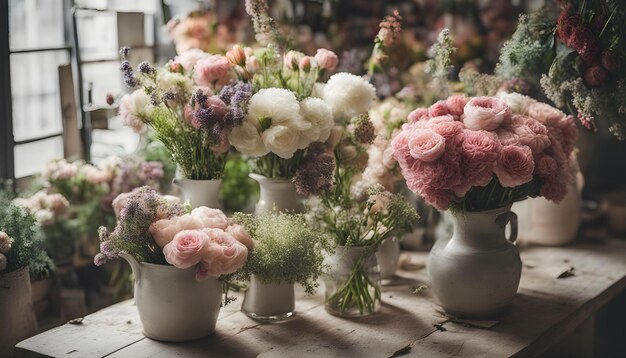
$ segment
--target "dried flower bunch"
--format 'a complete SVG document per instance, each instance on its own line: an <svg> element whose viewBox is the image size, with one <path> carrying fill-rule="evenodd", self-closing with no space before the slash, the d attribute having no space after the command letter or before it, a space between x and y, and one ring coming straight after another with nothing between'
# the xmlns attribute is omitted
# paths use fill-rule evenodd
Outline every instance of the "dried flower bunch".
<svg viewBox="0 0 626 358"><path fill-rule="evenodd" d="M596 129L596 119L605 122L610 132L621 140L626 139L626 71L623 65L626 61L626 31L623 24L626 19L626 6L620 1L567 0L561 2L562 8L558 16L552 16L548 10L521 17L517 31L502 51L498 73L509 79L517 77L529 81L543 92L556 106L573 114L588 128ZM538 81L537 72L541 77Z"/></svg>
<svg viewBox="0 0 626 358"><path fill-rule="evenodd" d="M574 179L574 161L570 159L577 133L573 118L548 105L517 94L502 94L501 98L453 96L444 101L440 101L428 108L416 108L409 116L409 121L393 139L394 156L400 165L408 187L422 197L426 202L440 210L481 211L503 207L528 197L543 196L558 203L565 196L568 184Z"/></svg>
<svg viewBox="0 0 626 358"><path fill-rule="evenodd" d="M130 193L122 194L114 200L113 205L119 216L116 228L111 232L105 227L100 227L101 251L94 259L96 265L100 265L124 253L131 255L138 261L159 264L170 264L182 269L195 267L197 281L233 273L243 265L248 255L248 249L254 246L249 234L240 225L232 224L220 210L203 207L199 207L187 212L176 197L162 196L148 186L135 189Z"/></svg>
<svg viewBox="0 0 626 358"><path fill-rule="evenodd" d="M318 280L324 269L324 252L329 249L329 240L325 233L317 231L307 223L303 215L269 212L257 216L239 213L235 214L233 221L243 226L250 234L254 242L254 248L250 251L248 260L237 275L240 279L248 279L250 275L254 275L265 283L300 283L308 294L313 294L318 284Z"/></svg>

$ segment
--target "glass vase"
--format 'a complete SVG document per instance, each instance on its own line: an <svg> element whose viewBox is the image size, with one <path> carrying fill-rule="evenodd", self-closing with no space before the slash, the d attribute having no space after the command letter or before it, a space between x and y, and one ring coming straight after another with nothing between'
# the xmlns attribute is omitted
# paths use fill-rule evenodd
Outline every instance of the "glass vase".
<svg viewBox="0 0 626 358"><path fill-rule="evenodd" d="M380 310L381 298L381 285L380 272L375 253L369 247L354 247L338 246L334 254L329 257L327 261L330 267L325 277L325 307L327 312L334 315L344 317L360 317L372 314Z"/></svg>

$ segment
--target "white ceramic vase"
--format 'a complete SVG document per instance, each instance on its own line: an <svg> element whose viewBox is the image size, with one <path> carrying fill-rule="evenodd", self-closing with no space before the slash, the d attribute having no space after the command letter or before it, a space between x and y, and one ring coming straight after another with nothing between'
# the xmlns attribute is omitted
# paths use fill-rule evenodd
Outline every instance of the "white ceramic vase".
<svg viewBox="0 0 626 358"><path fill-rule="evenodd" d="M245 294L241 309L243 313L251 318L262 321L280 321L288 318L292 316L295 309L295 301L294 284L282 283L278 284L272 283L267 284L262 282L257 276L251 275L249 287Z"/></svg>
<svg viewBox="0 0 626 358"><path fill-rule="evenodd" d="M14 345L23 340L36 334L38 327L32 302L32 297L30 280L28 266L8 273L0 273L0 356L12 356L13 349Z"/></svg>
<svg viewBox="0 0 626 358"><path fill-rule="evenodd" d="M297 194L294 183L290 180L277 179L273 179L254 173L250 173L249 176L260 184L260 197L255 210L255 214L271 211L301 213L305 210L300 198Z"/></svg>
<svg viewBox="0 0 626 358"><path fill-rule="evenodd" d="M361 317L370 315L379 311L381 304L381 287L380 270L375 254L370 252L368 247L354 247L338 246L333 254L326 258L325 263L330 266L324 276L325 288L325 309L330 314L343 317Z"/></svg>
<svg viewBox="0 0 626 358"><path fill-rule="evenodd" d="M378 264L380 268L380 276L382 280L390 279L394 276L397 269L398 264L400 255L400 244L399 239L395 237L391 237L383 241L380 245L376 253L376 257Z"/></svg>
<svg viewBox="0 0 626 358"><path fill-rule="evenodd" d="M185 202L190 202L193 209L201 206L205 206L211 208L220 209L224 208L219 200L219 192L222 181L221 179L209 180L196 180L184 178L176 178L172 181L181 187Z"/></svg>
<svg viewBox="0 0 626 358"><path fill-rule="evenodd" d="M577 182L572 182L568 187L568 192L562 201L557 204L542 197L532 198L513 204L512 211L518 215L519 236L518 240L544 246L559 246L566 245L574 241L577 235L580 224L582 195L582 190L584 182L581 172L577 174Z"/></svg>
<svg viewBox="0 0 626 358"><path fill-rule="evenodd" d="M143 327L143 332L146 337L162 341L179 342L192 340L208 336L214 332L221 304L222 292L222 283L213 277L198 282L195 278L195 268L181 269L172 266L137 262L133 257L127 254L121 256L130 263L135 277L134 296L139 314Z"/></svg>
<svg viewBox="0 0 626 358"><path fill-rule="evenodd" d="M452 239L437 240L429 255L427 267L431 285L444 310L452 315L477 319L492 318L506 309L515 296L520 282L522 264L519 253L514 244L517 234L517 223L516 216L509 207L481 212L467 212L453 215L454 231ZM505 235L505 227L510 221L511 227L511 235L508 240Z"/></svg>

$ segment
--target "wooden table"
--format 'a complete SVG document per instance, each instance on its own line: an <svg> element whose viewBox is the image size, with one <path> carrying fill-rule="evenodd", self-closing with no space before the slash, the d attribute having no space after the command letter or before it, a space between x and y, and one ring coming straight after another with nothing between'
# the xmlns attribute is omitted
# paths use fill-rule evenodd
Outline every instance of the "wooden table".
<svg viewBox="0 0 626 358"><path fill-rule="evenodd" d="M16 346L27 355L45 355L61 357L241 357L253 356L322 357L330 356L353 357L388 357L401 355L426 357L461 356L527 357L539 355L573 332L585 322L593 322L594 313L626 288L626 241L606 240L600 243L580 242L564 248L529 247L522 250L523 272L519 292L511 307L498 322L464 322L442 315L431 290L426 289L415 295L411 289L428 282L424 265L428 253L404 253L404 260L410 260L412 270L401 270L391 284L383 288L383 310L378 314L358 319L344 319L329 315L324 310L322 285L315 296L306 296L298 289L295 317L280 324L264 324L256 322L239 312L241 298L221 310L215 334L205 339L181 344L162 343L144 337L136 308L131 299L86 316L82 324L67 324L21 342ZM570 277L556 278L570 267L574 268Z"/></svg>

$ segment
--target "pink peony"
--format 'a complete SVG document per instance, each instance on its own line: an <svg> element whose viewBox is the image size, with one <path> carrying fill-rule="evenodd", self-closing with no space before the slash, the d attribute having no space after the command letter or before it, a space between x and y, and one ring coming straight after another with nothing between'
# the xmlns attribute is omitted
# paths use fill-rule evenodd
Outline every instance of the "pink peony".
<svg viewBox="0 0 626 358"><path fill-rule="evenodd" d="M460 122L454 121L442 121L431 126L433 131L443 136L446 140L454 138L462 132L465 126Z"/></svg>
<svg viewBox="0 0 626 358"><path fill-rule="evenodd" d="M519 145L520 141L518 135L511 131L503 128L498 128L495 132L497 136L498 139L503 146L510 145Z"/></svg>
<svg viewBox="0 0 626 358"><path fill-rule="evenodd" d="M208 86L226 76L231 65L227 58L221 55L212 55L198 61L195 66L195 80L197 84Z"/></svg>
<svg viewBox="0 0 626 358"><path fill-rule="evenodd" d="M558 181L556 180L549 180L541 186L540 191L541 196L556 203L560 202L565 196L567 192L567 187Z"/></svg>
<svg viewBox="0 0 626 358"><path fill-rule="evenodd" d="M203 253L202 260L196 273L196 279L200 280L208 278L209 276L216 277L225 274L229 274L234 272L242 266L247 258L248 254L248 250L245 245L235 239L231 234L219 229L205 229L204 231L209 238L209 243Z"/></svg>
<svg viewBox="0 0 626 358"><path fill-rule="evenodd" d="M248 249L252 249L254 247L254 243L250 235L242 225L233 224L226 229L226 232L230 234L238 241L245 245Z"/></svg>
<svg viewBox="0 0 626 358"><path fill-rule="evenodd" d="M546 154L541 153L536 160L536 174L542 178L549 178L557 174L558 168L558 164L554 158Z"/></svg>
<svg viewBox="0 0 626 358"><path fill-rule="evenodd" d="M461 145L463 158L462 165L463 172L466 179L461 186L454 188L457 196L462 196L473 186L485 186L490 182L493 176L493 171L501 149L501 145L494 133L483 131L474 131L466 130L464 139Z"/></svg>
<svg viewBox="0 0 626 358"><path fill-rule="evenodd" d="M408 141L409 153L414 158L426 162L431 162L438 159L444 153L446 141L442 136L430 130L419 129L412 132L412 134Z"/></svg>
<svg viewBox="0 0 626 358"><path fill-rule="evenodd" d="M503 147L499 154L499 156L494 171L503 187L515 187L526 183L532 180L532 176L535 165L531 149L527 146L517 146L509 145Z"/></svg>
<svg viewBox="0 0 626 358"><path fill-rule="evenodd" d="M548 137L548 131L546 127L537 121L531 118L519 115L514 115L513 118L517 120L512 128L514 135L515 133L518 137L520 145L525 145L531 148L533 154L537 154L541 152L551 144L551 143Z"/></svg>
<svg viewBox="0 0 626 358"><path fill-rule="evenodd" d="M158 246L163 247L173 240L174 236L179 232L185 230L189 230L211 228L226 229L228 226L228 221L224 213L217 209L213 209L205 207L194 208L191 213L169 219L162 219L157 221L150 225L149 231Z"/></svg>
<svg viewBox="0 0 626 358"><path fill-rule="evenodd" d="M334 71L338 63L338 59L337 55L333 52L329 50L321 48L322 49L318 49L314 58L318 66L322 69L330 71Z"/></svg>
<svg viewBox="0 0 626 358"><path fill-rule="evenodd" d="M408 123L414 123L419 121L423 119L428 119L429 114L428 116L429 110L426 108L417 108L410 112L407 119Z"/></svg>
<svg viewBox="0 0 626 358"><path fill-rule="evenodd" d="M179 55L175 57L174 61L179 64L188 72L192 70L198 61L205 59L211 55L203 51L196 48L197 49L191 49L183 52Z"/></svg>
<svg viewBox="0 0 626 358"><path fill-rule="evenodd" d="M566 116L566 114L559 110L553 107L548 104L539 102L533 102L528 108L528 116L546 125L554 125Z"/></svg>
<svg viewBox="0 0 626 358"><path fill-rule="evenodd" d="M209 208L203 206L193 209L190 215L201 220L205 228L217 228L225 230L229 225L228 220L226 216L221 210L217 209Z"/></svg>
<svg viewBox="0 0 626 358"><path fill-rule="evenodd" d="M450 114L449 110L445 102L445 101L440 100L431 106L428 110L428 115L431 117L435 117L444 116Z"/></svg>
<svg viewBox="0 0 626 358"><path fill-rule="evenodd" d="M163 247L163 252L167 262L178 268L185 269L197 264L201 261L209 244L209 237L204 231L196 229L197 230L184 230L179 232L174 236L173 240Z"/></svg>
<svg viewBox="0 0 626 358"><path fill-rule="evenodd" d="M511 111L504 101L495 97L475 97L468 101L464 108L463 122L468 129L475 130L494 130L498 128L503 121L511 116Z"/></svg>

